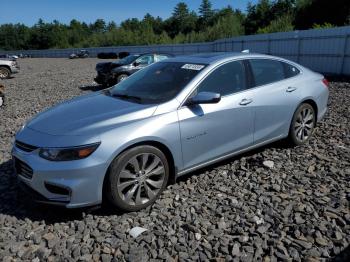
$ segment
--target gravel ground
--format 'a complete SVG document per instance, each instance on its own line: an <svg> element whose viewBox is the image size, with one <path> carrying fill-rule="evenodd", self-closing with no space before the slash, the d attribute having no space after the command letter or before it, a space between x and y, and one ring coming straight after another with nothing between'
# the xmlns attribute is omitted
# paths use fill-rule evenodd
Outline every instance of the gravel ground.
<svg viewBox="0 0 350 262"><path fill-rule="evenodd" d="M96 210L66 210L34 204L19 193L17 182L12 170L10 155L11 140L18 128L34 114L60 101L97 89L93 81L96 59L73 60L63 59L20 59L21 72L11 79L3 81L6 87L6 106L0 110L0 261L22 260L75 261L112 261L162 261L208 260L219 261L230 260L255 261L306 260L313 261L332 259L339 261L349 261L350 225L350 83L332 81L329 111L326 118L318 126L315 136L307 145L290 149L280 142L204 169L182 178L175 184L168 187L157 202L151 208L135 213L119 213L107 207ZM128 233L135 225L149 229L135 239ZM273 161L273 167L264 166L263 161Z"/></svg>

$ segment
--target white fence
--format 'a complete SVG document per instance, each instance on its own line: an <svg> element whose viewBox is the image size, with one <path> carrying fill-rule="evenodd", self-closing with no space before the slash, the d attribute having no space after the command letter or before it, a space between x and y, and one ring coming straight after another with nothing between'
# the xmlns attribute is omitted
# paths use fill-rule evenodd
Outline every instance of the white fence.
<svg viewBox="0 0 350 262"><path fill-rule="evenodd" d="M248 48L252 52L262 53L274 55L286 58L297 62L316 71L329 74L350 75L350 26L327 29L317 29L286 32L267 34L243 36L227 39L223 39L208 43L180 44L174 45L127 46L87 48L91 56L95 56L100 52L116 52L127 51L131 53L161 52L170 53L177 55L195 53L229 51L240 51ZM0 52L6 54L27 54L33 57L68 57L69 54L79 51L81 49L51 49L47 50L27 50Z"/></svg>

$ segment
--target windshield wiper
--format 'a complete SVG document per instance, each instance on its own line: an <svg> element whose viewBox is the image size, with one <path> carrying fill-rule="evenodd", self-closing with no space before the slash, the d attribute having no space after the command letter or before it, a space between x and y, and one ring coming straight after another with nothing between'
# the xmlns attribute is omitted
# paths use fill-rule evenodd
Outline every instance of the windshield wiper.
<svg viewBox="0 0 350 262"><path fill-rule="evenodd" d="M130 95L124 94L110 94L114 97L117 97L123 99L133 100L139 102L143 101L142 100L142 98L137 96Z"/></svg>

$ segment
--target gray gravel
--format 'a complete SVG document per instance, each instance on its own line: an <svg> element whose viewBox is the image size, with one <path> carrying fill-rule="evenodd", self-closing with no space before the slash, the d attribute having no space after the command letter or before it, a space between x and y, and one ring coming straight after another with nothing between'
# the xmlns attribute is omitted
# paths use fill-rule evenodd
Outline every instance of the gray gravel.
<svg viewBox="0 0 350 262"><path fill-rule="evenodd" d="M333 82L331 86L330 109L325 120L319 124L315 136L307 145L290 149L280 142L219 164L209 167L180 179L177 183L168 187L161 197L151 208L135 213L120 213L107 207L97 210L67 210L33 204L20 192L11 166L10 153L11 140L17 129L34 114L61 101L97 89L92 80L97 59L72 60L64 59L24 59L19 61L22 73L2 82L6 87L6 106L0 109L0 261L22 260L37 261L45 260L52 261L148 261L186 261L229 260L256 261L305 260L314 261L331 258L341 262L349 259L350 227L350 83ZM130 228L137 226L149 229L135 239L129 235Z"/></svg>

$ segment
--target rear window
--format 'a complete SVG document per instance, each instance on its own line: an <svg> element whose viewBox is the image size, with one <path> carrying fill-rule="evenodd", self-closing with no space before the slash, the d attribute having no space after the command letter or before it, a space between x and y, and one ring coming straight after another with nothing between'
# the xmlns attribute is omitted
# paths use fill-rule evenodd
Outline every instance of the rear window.
<svg viewBox="0 0 350 262"><path fill-rule="evenodd" d="M284 67L282 62L276 60L264 59L250 59L249 62L251 66L252 72L255 82L255 86L259 86L279 81L285 79Z"/></svg>

